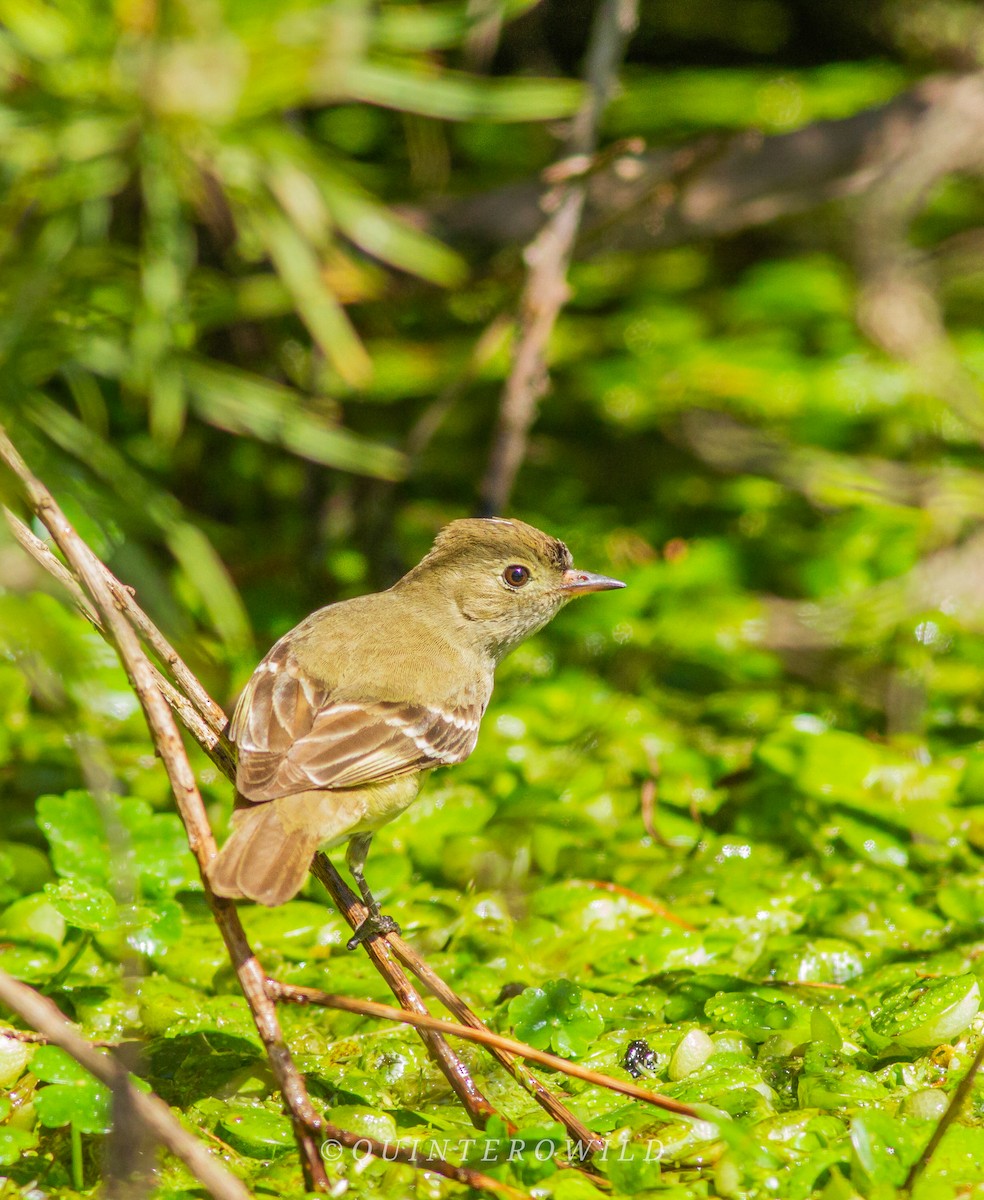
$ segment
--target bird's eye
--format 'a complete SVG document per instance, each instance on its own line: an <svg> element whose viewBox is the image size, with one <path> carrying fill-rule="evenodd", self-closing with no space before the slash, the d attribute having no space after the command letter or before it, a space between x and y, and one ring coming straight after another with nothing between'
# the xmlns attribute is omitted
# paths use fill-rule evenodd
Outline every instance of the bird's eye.
<svg viewBox="0 0 984 1200"><path fill-rule="evenodd" d="M530 579L530 570L524 566L518 564L514 564L507 567L504 571L502 577L505 583L511 587L516 588L524 586Z"/></svg>

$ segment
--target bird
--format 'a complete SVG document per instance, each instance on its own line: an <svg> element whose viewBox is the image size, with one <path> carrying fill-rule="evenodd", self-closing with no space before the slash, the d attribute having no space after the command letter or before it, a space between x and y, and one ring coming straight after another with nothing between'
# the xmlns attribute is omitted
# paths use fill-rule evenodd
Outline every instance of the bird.
<svg viewBox="0 0 984 1200"><path fill-rule="evenodd" d="M619 580L575 568L565 543L520 520L493 517L458 519L441 529L426 556L388 590L333 603L316 611L277 641L255 670L238 701L226 733L236 752L236 798L231 835L206 869L213 893L275 907L293 898L302 887L315 852L347 842L346 862L368 912L347 945L352 950L366 939L400 929L392 918L382 913L363 873L374 832L404 811L416 799L425 771L462 762L474 751L498 664L513 648L547 624L566 603L581 595L625 587Z"/></svg>

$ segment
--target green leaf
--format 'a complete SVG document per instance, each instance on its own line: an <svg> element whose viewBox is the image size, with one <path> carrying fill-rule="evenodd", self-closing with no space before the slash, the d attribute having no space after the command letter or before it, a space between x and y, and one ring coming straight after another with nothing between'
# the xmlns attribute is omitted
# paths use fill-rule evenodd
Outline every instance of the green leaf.
<svg viewBox="0 0 984 1200"><path fill-rule="evenodd" d="M120 918L116 903L112 895L104 889L80 880L65 879L56 884L46 884L45 893L69 925L79 929L102 932L117 928Z"/></svg>
<svg viewBox="0 0 984 1200"><path fill-rule="evenodd" d="M99 809L89 792L80 789L67 792L62 795L43 795L37 801L38 824L48 839L56 872L64 878L77 879L105 888L109 882L110 859L107 850L107 837Z"/></svg>
<svg viewBox="0 0 984 1200"><path fill-rule="evenodd" d="M247 435L284 448L311 461L358 473L389 479L401 478L405 469L405 459L398 451L372 442L338 426L332 419L311 409L300 394L290 389L242 372L203 363L189 363L186 367L194 410L207 422L230 432Z"/></svg>
<svg viewBox="0 0 984 1200"><path fill-rule="evenodd" d="M32 1071L42 1082L71 1084L88 1082L93 1078L72 1056L58 1046L50 1045L43 1045L36 1048L32 1061Z"/></svg>
<svg viewBox="0 0 984 1200"><path fill-rule="evenodd" d="M563 1128L557 1122L511 1130L502 1119L496 1116L490 1120L476 1146L470 1150L467 1162L475 1168L502 1180L512 1174L523 1184L529 1187L551 1177L557 1169L554 1158L564 1143Z"/></svg>
<svg viewBox="0 0 984 1200"><path fill-rule="evenodd" d="M289 1152L296 1145L290 1120L281 1113L260 1106L244 1105L235 1105L221 1118L216 1132L236 1150L252 1158L267 1159L277 1158Z"/></svg>
<svg viewBox="0 0 984 1200"><path fill-rule="evenodd" d="M29 943L54 951L61 949L66 933L66 920L46 895L36 894L15 901L0 914L0 938Z"/></svg>
<svg viewBox="0 0 984 1200"><path fill-rule="evenodd" d="M853 1118L850 1127L851 1142L859 1167L873 1184L889 1184L897 1187L904 1182L909 1168L924 1148L925 1136L885 1113L869 1112Z"/></svg>
<svg viewBox="0 0 984 1200"><path fill-rule="evenodd" d="M751 992L720 995L705 1002L704 1010L708 1018L720 1027L738 1030L751 1040L761 1042L779 1033L789 1030L797 1023L797 1014L784 999L773 999Z"/></svg>
<svg viewBox="0 0 984 1200"><path fill-rule="evenodd" d="M12 1166L20 1162L25 1152L36 1147L38 1140L36 1131L9 1127L0 1127L0 1166Z"/></svg>
<svg viewBox="0 0 984 1200"><path fill-rule="evenodd" d="M353 243L368 253L393 266L445 287L460 285L466 277L467 269L463 259L435 239L415 229L342 179L329 177L326 181L324 200L338 226Z"/></svg>
<svg viewBox="0 0 984 1200"><path fill-rule="evenodd" d="M0 1088L10 1088L22 1074L31 1058L34 1049L31 1045L4 1034L5 1026L0 1026ZM6 1113L0 1113L0 1118L6 1117Z"/></svg>
<svg viewBox="0 0 984 1200"><path fill-rule="evenodd" d="M659 1159L649 1153L649 1148L645 1143L635 1144L630 1142L609 1150L602 1168L604 1174L618 1194L633 1195L658 1189L660 1184L661 1168Z"/></svg>
<svg viewBox="0 0 984 1200"><path fill-rule="evenodd" d="M380 63L361 62L350 67L344 77L345 89L353 98L364 102L450 120L480 120L497 122L543 121L568 116L577 110L583 96L582 85L570 80L514 79L506 81L487 81L449 71L433 72L413 72Z"/></svg>
<svg viewBox="0 0 984 1200"><path fill-rule="evenodd" d="M313 249L288 220L277 214L259 218L254 214L254 222L280 276L293 298L300 314L311 334L344 380L354 386L361 386L370 379L372 371L371 361L342 306L325 282L321 265Z"/></svg>
<svg viewBox="0 0 984 1200"><path fill-rule="evenodd" d="M966 1029L980 1008L980 988L978 980L971 974L956 977L922 980L902 984L888 993L863 1027L863 1033L872 1049L883 1051L892 1046L923 1049L952 1041Z"/></svg>
<svg viewBox="0 0 984 1200"><path fill-rule="evenodd" d="M241 996L229 995L211 996L166 977L149 977L142 980L136 988L139 1000L141 1022L151 1033L163 1037L174 1038L193 1033L212 1033L242 1039L259 1045L259 1037L246 1004Z"/></svg>
<svg viewBox="0 0 984 1200"><path fill-rule="evenodd" d="M156 813L146 801L137 798L112 796L99 805L87 791L73 790L59 796L46 794L37 801L38 822L50 842L55 869L63 879L87 885L96 893L110 894L110 870L114 863L129 886L136 886L138 895L154 900L174 894L178 889L200 889L200 880L181 820L175 813ZM57 892L67 900L68 891ZM106 924L92 928L110 928Z"/></svg>
<svg viewBox="0 0 984 1200"><path fill-rule="evenodd" d="M41 1123L49 1127L60 1127L70 1123L81 1133L104 1133L110 1129L111 1093L65 1052L57 1047L48 1045L39 1047L35 1053L31 1065L32 1072L41 1080L50 1085L37 1090L35 1105Z"/></svg>
<svg viewBox="0 0 984 1200"><path fill-rule="evenodd" d="M566 979L547 982L542 988L528 988L509 1002L509 1014L517 1038L539 1049L550 1048L560 1055L571 1058L581 1057L590 1050L604 1027L604 1022L595 1004L585 996L577 985Z"/></svg>

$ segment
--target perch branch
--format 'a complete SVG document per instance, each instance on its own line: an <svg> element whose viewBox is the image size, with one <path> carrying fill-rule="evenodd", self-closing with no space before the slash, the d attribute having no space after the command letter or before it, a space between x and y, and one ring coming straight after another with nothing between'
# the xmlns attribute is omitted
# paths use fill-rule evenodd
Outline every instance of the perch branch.
<svg viewBox="0 0 984 1200"><path fill-rule="evenodd" d="M41 1035L46 1042L60 1047L105 1085L118 1092L125 1092L128 1104L137 1117L173 1154L181 1160L216 1200L250 1200L250 1194L242 1182L229 1173L205 1147L179 1124L166 1104L158 1096L135 1089L125 1068L110 1055L103 1054L79 1035L53 1002L25 984L0 971L0 1001Z"/></svg>
<svg viewBox="0 0 984 1200"><path fill-rule="evenodd" d="M405 982L406 978L390 955L394 953L462 1024L487 1033L485 1025L435 972L423 961L401 937L395 934L388 934L367 944L366 948L389 983L391 971ZM540 1082L529 1069L512 1055L491 1043L487 1043L492 1054L553 1118L563 1124L571 1137L599 1151L604 1148L604 1141L585 1127L551 1091ZM328 890L334 902L354 930L368 914L359 900L339 875L325 855L317 854L311 870ZM425 1017L430 1017L418 995L417 1004L402 1007ZM428 1026L421 1025L417 1027L426 1042ZM399 999L400 994L391 982L391 987Z"/></svg>
<svg viewBox="0 0 984 1200"><path fill-rule="evenodd" d="M207 752L227 776L233 769L232 751L222 732L226 723L225 714L207 693L192 673L135 601L131 589L116 580L100 560L95 559L113 593L119 607L138 630L146 635L162 663L166 663L184 690L180 692L155 666L151 666L157 686L171 707L200 744L208 743ZM45 542L34 534L22 520L4 506L3 513L7 524L16 540L39 564L66 588L81 613L108 641L113 642L100 616L93 608L77 578L53 553ZM188 689L187 679L194 680L196 687Z"/></svg>
<svg viewBox="0 0 984 1200"><path fill-rule="evenodd" d="M697 1120L698 1114L691 1106L625 1081L621 1081L489 1030L451 1022L425 1014L410 1013L385 1004L329 993L316 989L271 981L271 990L275 998L298 1004L311 1004L413 1025L418 1028L438 1030L445 1034L474 1042L535 1061L569 1076L645 1102L670 1112Z"/></svg>
<svg viewBox="0 0 984 1200"><path fill-rule="evenodd" d="M309 1186L326 1191L328 1182L316 1137L327 1127L312 1106L303 1080L286 1046L273 1003L266 990L266 976L250 948L233 904L210 893L204 871L216 848L197 784L169 705L158 688L154 670L107 579L104 567L71 525L47 488L33 475L5 432L0 428L0 457L19 480L33 509L49 531L74 574L87 591L119 653L130 682L141 702L156 748L164 764L192 850L198 861L205 893L226 946L293 1123Z"/></svg>
<svg viewBox="0 0 984 1200"><path fill-rule="evenodd" d="M478 1088L465 1065L439 1033L424 1027L418 1027L421 1038L478 1128L484 1128L489 1117L495 1114L495 1109ZM406 975L393 959L386 937L378 937L363 943L365 951L398 1000L402 1009L417 1015L427 1015L427 1010L421 997ZM312 872L326 888L339 911L355 930L367 913L324 855L318 852L312 865ZM273 983L275 989L282 985Z"/></svg>
<svg viewBox="0 0 984 1200"><path fill-rule="evenodd" d="M563 1124L572 1138L599 1151L604 1148L604 1140L584 1126L536 1076L522 1060L496 1046L489 1045L488 1049L493 1056L531 1095L552 1118ZM397 956L462 1025L479 1030L486 1030L484 1023L465 1003L402 938L394 936L391 943Z"/></svg>
<svg viewBox="0 0 984 1200"><path fill-rule="evenodd" d="M529 432L536 417L537 405L550 384L546 364L547 344L560 311L569 294L566 278L587 196L587 181L580 177L562 184L546 201L553 213L524 252L528 273L519 304L517 340L510 370L503 392L487 471L481 487L481 510L488 514L503 512L508 503L520 467L525 456ZM637 22L637 0L601 0L596 11L587 54L585 100L573 119L563 158L579 160L592 157L596 149L598 121L614 85L624 50Z"/></svg>
<svg viewBox="0 0 984 1200"><path fill-rule="evenodd" d="M154 669L157 688L224 774L234 782L235 774L232 752L221 731L225 724L226 717L195 679L196 687L190 690L194 703L179 692ZM482 1128L495 1110L476 1086L464 1064L443 1039L428 1031L421 1031L422 1038L477 1127ZM8 524L20 544L67 588L83 614L105 635L106 630L98 614L93 610L76 578L56 557L41 539L37 538L15 515L5 510ZM130 589L120 584L113 591L114 599L138 631L142 633L186 688L190 672L136 602ZM426 1012L423 1002L406 977L385 950L369 944L366 949L402 1005L415 1012ZM343 912L342 904L333 892L333 897ZM103 567L107 583L112 577Z"/></svg>

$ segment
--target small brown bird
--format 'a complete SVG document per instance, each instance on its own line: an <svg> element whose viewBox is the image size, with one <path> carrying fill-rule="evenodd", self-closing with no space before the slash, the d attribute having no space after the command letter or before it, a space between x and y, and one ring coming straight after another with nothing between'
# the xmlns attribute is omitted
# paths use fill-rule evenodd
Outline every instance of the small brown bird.
<svg viewBox="0 0 984 1200"><path fill-rule="evenodd" d="M441 531L425 558L389 590L333 604L314 613L276 643L254 672L237 705L228 734L237 748L237 801L232 834L208 868L209 883L216 894L279 906L300 890L316 850L349 840L346 860L370 913L349 943L349 949L376 933L396 930L395 922L382 914L362 874L373 833L413 803L425 770L464 761L476 746L480 722L492 693L494 669L510 650L547 623L566 602L579 595L626 586L619 581L575 569L565 544L520 521L493 518L456 520Z"/></svg>

